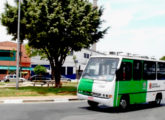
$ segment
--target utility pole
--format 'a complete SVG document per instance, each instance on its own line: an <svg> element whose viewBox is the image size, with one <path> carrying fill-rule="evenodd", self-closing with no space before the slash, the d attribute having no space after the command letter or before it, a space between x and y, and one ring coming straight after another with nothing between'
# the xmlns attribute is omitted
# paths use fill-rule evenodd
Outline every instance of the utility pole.
<svg viewBox="0 0 165 120"><path fill-rule="evenodd" d="M99 0L93 0L93 8L97 8L98 6L97 5L97 1ZM96 43L94 43L91 48L92 50L96 51Z"/></svg>
<svg viewBox="0 0 165 120"><path fill-rule="evenodd" d="M17 34L17 64L16 77L17 77L16 80L16 89L20 88L19 87L19 62L20 56L19 58L20 54L20 23L21 9L21 0L19 0L18 9L18 21Z"/></svg>

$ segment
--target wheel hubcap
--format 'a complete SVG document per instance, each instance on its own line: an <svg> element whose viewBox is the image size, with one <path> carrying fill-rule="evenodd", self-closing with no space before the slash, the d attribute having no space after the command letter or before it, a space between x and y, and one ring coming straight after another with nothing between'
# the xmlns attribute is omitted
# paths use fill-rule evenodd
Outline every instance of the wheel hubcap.
<svg viewBox="0 0 165 120"><path fill-rule="evenodd" d="M121 103L121 107L125 109L127 105L127 104L126 100L121 100L120 105Z"/></svg>
<svg viewBox="0 0 165 120"><path fill-rule="evenodd" d="M156 102L158 104L160 104L161 100L162 99L157 99Z"/></svg>

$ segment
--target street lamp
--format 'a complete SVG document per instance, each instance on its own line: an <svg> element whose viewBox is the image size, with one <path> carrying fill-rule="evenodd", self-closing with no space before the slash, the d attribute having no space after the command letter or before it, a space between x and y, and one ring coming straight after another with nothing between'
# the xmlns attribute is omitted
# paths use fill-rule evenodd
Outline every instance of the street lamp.
<svg viewBox="0 0 165 120"><path fill-rule="evenodd" d="M17 64L16 77L16 89L18 89L19 85L19 63L20 49L20 18L21 14L20 16L21 11L20 7L21 9L21 0L19 0L18 9L18 21L17 34Z"/></svg>

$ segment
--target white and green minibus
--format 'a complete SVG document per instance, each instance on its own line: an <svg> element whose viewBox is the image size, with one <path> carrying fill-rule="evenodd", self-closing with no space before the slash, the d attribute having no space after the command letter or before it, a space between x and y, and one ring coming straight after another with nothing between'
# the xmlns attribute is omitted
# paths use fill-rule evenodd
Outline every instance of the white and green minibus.
<svg viewBox="0 0 165 120"><path fill-rule="evenodd" d="M79 99L83 99L88 100L88 104L92 107L96 107L98 104L102 104L113 107L122 107L120 108L125 109L131 104L136 104L150 102L158 105L162 102L161 101L165 96L165 62L163 61L159 61L150 59L146 59L138 57L116 56L95 56L97 57L92 57L90 58L86 67L79 82L78 86L77 95Z"/></svg>

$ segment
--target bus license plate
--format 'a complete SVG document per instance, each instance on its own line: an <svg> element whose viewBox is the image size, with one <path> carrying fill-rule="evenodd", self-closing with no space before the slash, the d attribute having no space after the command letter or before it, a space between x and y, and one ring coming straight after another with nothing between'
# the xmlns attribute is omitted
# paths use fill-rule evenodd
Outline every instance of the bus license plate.
<svg viewBox="0 0 165 120"><path fill-rule="evenodd" d="M88 97L88 100L93 100L93 97L89 96L91 97Z"/></svg>

